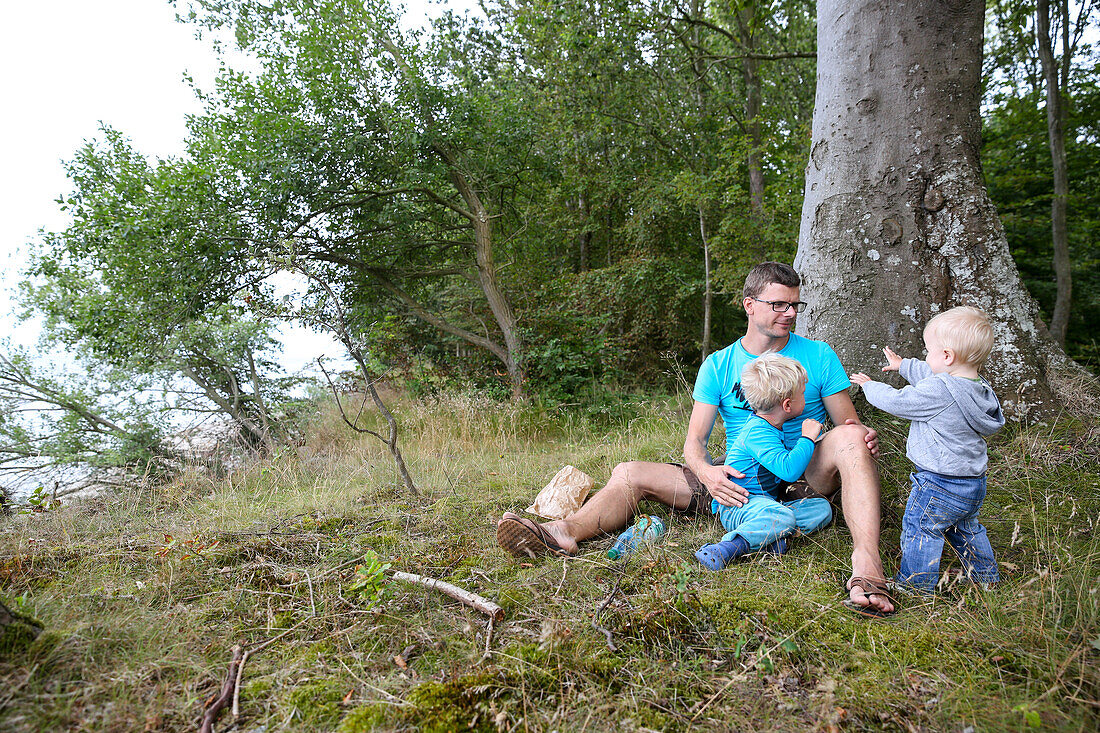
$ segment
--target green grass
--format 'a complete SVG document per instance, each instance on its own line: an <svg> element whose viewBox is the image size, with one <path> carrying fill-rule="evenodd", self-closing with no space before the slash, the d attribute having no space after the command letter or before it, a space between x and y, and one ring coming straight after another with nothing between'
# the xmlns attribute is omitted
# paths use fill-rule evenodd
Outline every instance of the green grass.
<svg viewBox="0 0 1100 733"><path fill-rule="evenodd" d="M673 517L666 541L619 565L606 560L611 537L586 543L579 558L515 562L495 546L494 522L504 510L522 510L559 467L570 462L602 482L621 459L676 460L688 409L678 398L642 398L613 410L552 410L456 396L429 400L394 399L406 460L424 496L416 501L402 488L383 445L345 430L329 409L321 412L303 445L218 482L192 472L167 487L132 489L52 512L0 519L0 585L6 601L47 628L29 647L0 658L0 730L195 730L206 702L221 688L233 644L254 645L285 634L248 658L242 676L238 730L611 730L1095 730L1099 722L1100 433L1068 418L1051 427L1008 428L991 445L990 491L983 513L1006 580L989 591L953 581L937 598L901 598L902 612L886 621L861 620L838 604L851 544L843 522L799 543L785 558L749 561L720 574L702 572L691 553L719 534L712 522ZM439 593L391 581L382 602L372 608L353 589L356 561L370 550L397 569L447 580L497 601L507 610L486 651L486 618ZM903 457L905 424L878 413L868 418L883 432L883 550L889 570L894 570L909 468ZM228 708L218 718L223 731L233 722Z"/></svg>

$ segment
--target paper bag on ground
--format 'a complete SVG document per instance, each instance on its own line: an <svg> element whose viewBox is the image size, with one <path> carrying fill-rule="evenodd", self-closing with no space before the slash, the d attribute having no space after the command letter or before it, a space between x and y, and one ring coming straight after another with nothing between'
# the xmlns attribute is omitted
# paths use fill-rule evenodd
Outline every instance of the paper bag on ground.
<svg viewBox="0 0 1100 733"><path fill-rule="evenodd" d="M595 485L595 481L589 476L568 464L560 470L549 483L540 491L532 505L525 511L546 519L564 519L579 509L589 492Z"/></svg>

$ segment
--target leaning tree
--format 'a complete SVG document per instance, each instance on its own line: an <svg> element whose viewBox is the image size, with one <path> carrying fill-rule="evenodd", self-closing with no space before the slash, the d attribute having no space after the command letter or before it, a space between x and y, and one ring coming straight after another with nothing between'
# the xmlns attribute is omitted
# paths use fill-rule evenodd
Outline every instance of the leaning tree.
<svg viewBox="0 0 1100 733"><path fill-rule="evenodd" d="M1055 403L1053 385L1063 373L1080 371L1051 337L1014 266L1000 221L986 191L979 156L981 142L980 93L985 0L920 0L905 4L903 13L889 0L818 0L818 76L811 145L796 267L805 279L803 298L810 304L799 328L832 344L849 369L871 369L882 362L881 348L888 344L901 353L920 356L923 322L943 309L964 304L977 306L991 314L998 341L986 371L1008 412L1018 418L1047 414Z"/></svg>

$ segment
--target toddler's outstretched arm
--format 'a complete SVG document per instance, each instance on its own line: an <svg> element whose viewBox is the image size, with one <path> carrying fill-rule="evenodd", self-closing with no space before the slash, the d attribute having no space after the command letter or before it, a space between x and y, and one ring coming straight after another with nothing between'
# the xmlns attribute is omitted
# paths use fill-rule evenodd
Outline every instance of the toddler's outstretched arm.
<svg viewBox="0 0 1100 733"><path fill-rule="evenodd" d="M880 370L884 372L899 371L902 363L902 358L889 347L884 347L882 351L888 363ZM871 377L862 372L857 372L850 376L851 381L857 385L861 386L868 382L873 381Z"/></svg>
<svg viewBox="0 0 1100 733"><path fill-rule="evenodd" d="M861 386L868 382L873 381L871 377L862 372L857 372L850 375L850 380L855 384Z"/></svg>
<svg viewBox="0 0 1100 733"><path fill-rule="evenodd" d="M882 367L882 372L899 371L902 360L902 358L889 347L884 347L883 352L888 362L887 366Z"/></svg>

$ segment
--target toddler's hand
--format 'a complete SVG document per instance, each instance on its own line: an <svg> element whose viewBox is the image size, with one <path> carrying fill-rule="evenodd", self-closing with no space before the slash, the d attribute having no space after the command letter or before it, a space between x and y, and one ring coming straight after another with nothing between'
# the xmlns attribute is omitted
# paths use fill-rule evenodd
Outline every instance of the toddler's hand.
<svg viewBox="0 0 1100 733"><path fill-rule="evenodd" d="M822 429L822 424L815 420L807 418L808 419L803 420L801 426L802 435L812 440L816 440Z"/></svg>
<svg viewBox="0 0 1100 733"><path fill-rule="evenodd" d="M852 382L860 386L868 382L873 381L869 376L861 372L853 373L850 378Z"/></svg>
<svg viewBox="0 0 1100 733"><path fill-rule="evenodd" d="M889 364L881 369L885 372L892 371L899 371L902 359L901 357L888 347L884 347L883 352Z"/></svg>

